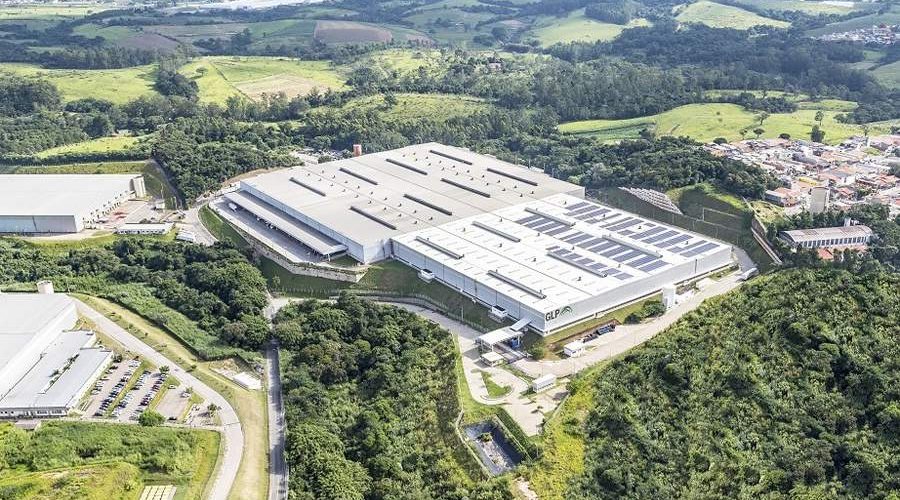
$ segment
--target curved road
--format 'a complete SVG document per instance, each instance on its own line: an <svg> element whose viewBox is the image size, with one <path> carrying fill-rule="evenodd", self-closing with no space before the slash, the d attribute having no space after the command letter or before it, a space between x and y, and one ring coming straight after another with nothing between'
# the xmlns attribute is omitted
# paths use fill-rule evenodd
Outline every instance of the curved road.
<svg viewBox="0 0 900 500"><path fill-rule="evenodd" d="M244 435L236 413L228 401L222 396L191 374L185 371L179 366L135 337L115 323L82 302L73 298L79 313L94 322L101 331L123 345L132 352L150 361L158 366L168 365L177 379L189 386L207 402L213 403L219 407L218 415L222 425L215 429L220 431L223 437L224 451L210 489L209 500L226 500L238 471L243 453Z"/></svg>

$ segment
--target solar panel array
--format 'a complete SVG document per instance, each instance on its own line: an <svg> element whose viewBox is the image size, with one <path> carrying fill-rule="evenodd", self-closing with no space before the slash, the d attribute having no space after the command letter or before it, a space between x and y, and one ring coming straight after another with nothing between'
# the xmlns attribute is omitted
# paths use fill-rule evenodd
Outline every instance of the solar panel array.
<svg viewBox="0 0 900 500"><path fill-rule="evenodd" d="M515 221L519 224L588 252L610 259L618 264L615 270L584 255L558 245L548 248L548 255L597 275L614 276L620 279L626 279L632 276L619 269L623 266L645 272L652 272L672 265L651 248L664 250L690 258L717 247L718 245L698 237L601 206L586 202L580 202L567 207L566 216L613 233L616 237L600 237L580 230L558 217L551 217L534 210L526 210L530 215ZM642 251L641 246L648 247Z"/></svg>

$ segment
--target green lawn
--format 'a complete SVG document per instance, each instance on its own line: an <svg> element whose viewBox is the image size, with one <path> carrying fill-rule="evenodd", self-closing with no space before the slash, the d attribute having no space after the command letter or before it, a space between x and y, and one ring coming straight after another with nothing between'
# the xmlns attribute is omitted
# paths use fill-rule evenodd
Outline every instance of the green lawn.
<svg viewBox="0 0 900 500"><path fill-rule="evenodd" d="M265 57L212 56L199 58L181 68L180 72L198 83L201 100L223 103L229 96L242 95L255 98L265 93L273 94L283 92L290 96L308 94L314 87L321 90L344 88L345 80L328 61L301 61L280 57Z"/></svg>
<svg viewBox="0 0 900 500"><path fill-rule="evenodd" d="M670 135L691 137L702 142L708 142L718 137L723 137L731 141L755 137L753 130L759 127L763 129L762 138L774 138L785 132L796 138L808 138L810 130L815 123L815 115L820 108L824 115L822 128L826 133L826 143L835 143L854 135L862 135L862 126L837 122L835 116L842 113L834 108L846 110L848 106L847 101L826 101L822 103L805 102L801 108L792 113L771 114L760 126L758 113L749 111L738 105L723 103L707 103L686 105L656 115L622 120L591 120L571 122L560 125L559 130L564 133L593 136L601 140L618 140L637 137L641 129L651 129L658 136ZM890 123L882 124L871 124L870 133L890 133Z"/></svg>
<svg viewBox="0 0 900 500"><path fill-rule="evenodd" d="M3 63L0 67L0 71L6 71L25 76L38 76L46 79L56 85L65 101L69 101L90 97L109 100L114 103L122 104L143 95L154 94L153 81L154 64L120 69L96 70L57 69L45 69L35 65L14 63Z"/></svg>
<svg viewBox="0 0 900 500"><path fill-rule="evenodd" d="M585 17L583 9L574 11L564 18L547 17L536 22L532 32L544 46L558 43L603 41L615 39L625 29L638 26L645 26L649 24L645 19L636 19L625 25L606 23Z"/></svg>
<svg viewBox="0 0 900 500"><path fill-rule="evenodd" d="M496 383L488 372L481 371L481 375L488 393L488 397L493 398L500 398L507 395L511 391L511 386L502 386Z"/></svg>
<svg viewBox="0 0 900 500"><path fill-rule="evenodd" d="M749 29L754 26L763 25L784 28L789 27L789 23L760 16L752 12L739 8L704 0L689 4L680 11L676 17L678 21L686 23L697 23L718 28Z"/></svg>
<svg viewBox="0 0 900 500"><path fill-rule="evenodd" d="M45 150L36 154L37 158L44 159L54 156L70 153L103 153L123 151L131 148L137 144L140 138L133 136L113 136L109 137L104 137L76 143L64 145Z"/></svg>

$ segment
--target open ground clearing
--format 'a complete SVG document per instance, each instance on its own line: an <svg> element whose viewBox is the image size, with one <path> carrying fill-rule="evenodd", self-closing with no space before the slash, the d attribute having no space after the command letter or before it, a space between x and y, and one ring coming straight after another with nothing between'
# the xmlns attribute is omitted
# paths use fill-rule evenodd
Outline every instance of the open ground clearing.
<svg viewBox="0 0 900 500"><path fill-rule="evenodd" d="M651 130L657 135L687 136L702 142L708 142L718 137L723 137L730 141L756 137L755 128L764 129L761 138L774 138L785 132L795 138L808 137L812 126L816 124L815 115L820 108L824 115L821 127L826 133L825 139L826 143L836 143L851 136L864 134L860 125L840 123L834 119L840 112L832 110L838 102L826 102L821 108L814 103L806 104L811 109L800 109L792 113L772 114L760 124L761 115L734 104L718 103L690 104L652 116L618 120L592 120L573 122L560 125L560 132L592 136L603 141L615 141L638 137L642 130ZM870 134L890 133L890 124L871 124Z"/></svg>
<svg viewBox="0 0 900 500"><path fill-rule="evenodd" d="M879 82L888 87L895 88L900 88L900 61L878 67L871 71L872 73Z"/></svg>
<svg viewBox="0 0 900 500"><path fill-rule="evenodd" d="M645 19L636 19L625 25L620 25L602 22L586 17L583 9L574 11L564 18L547 18L537 21L532 32L543 45L551 45L557 43L605 41L614 39L626 29L639 26L645 26L649 24Z"/></svg>
<svg viewBox="0 0 900 500"><path fill-rule="evenodd" d="M122 151L129 149L138 144L140 138L135 136L112 136L108 137L102 137L82 142L64 145L48 149L40 152L35 155L39 158L48 158L54 156L65 154L71 154L106 153Z"/></svg>
<svg viewBox="0 0 900 500"><path fill-rule="evenodd" d="M0 71L7 71L24 76L36 76L46 79L57 86L65 102L89 97L108 100L117 104L122 104L143 95L153 94L157 91L153 89L155 65L149 65L118 69L90 70L62 69L46 69L31 64L5 63L0 66Z"/></svg>
<svg viewBox="0 0 900 500"><path fill-rule="evenodd" d="M315 88L322 90L344 88L344 79L333 67L332 63L325 61L302 61L280 57L257 57L216 56L198 58L180 69L181 73L197 82L200 90L200 98L206 101L223 103L227 98L236 95L245 95L255 99L265 93L272 94L283 92L290 96L305 95Z"/></svg>
<svg viewBox="0 0 900 500"><path fill-rule="evenodd" d="M748 29L754 26L762 25L783 28L788 27L790 23L764 17L743 9L704 0L684 6L675 18L679 21L686 23L699 23L718 28Z"/></svg>
<svg viewBox="0 0 900 500"><path fill-rule="evenodd" d="M21 5L3 5L0 9L0 21L7 20L45 19L49 20L66 19L76 18L110 9L112 4L60 5L36 4L23 4Z"/></svg>
<svg viewBox="0 0 900 500"><path fill-rule="evenodd" d="M368 43L389 42L394 38L389 30L376 26L347 21L317 21L313 37L318 41L324 43L338 44L343 43Z"/></svg>
<svg viewBox="0 0 900 500"><path fill-rule="evenodd" d="M345 110L382 110L386 112L385 119L397 121L408 121L420 118L437 117L447 118L468 116L477 112L489 110L492 104L478 98L445 94L419 94L404 93L395 95L397 103L392 106L386 106L383 95L361 97L350 100L341 108Z"/></svg>

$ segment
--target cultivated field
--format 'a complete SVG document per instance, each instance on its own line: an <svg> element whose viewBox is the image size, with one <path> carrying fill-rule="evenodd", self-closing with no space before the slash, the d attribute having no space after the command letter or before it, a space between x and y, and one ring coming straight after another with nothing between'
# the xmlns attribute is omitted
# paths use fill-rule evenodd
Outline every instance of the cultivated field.
<svg viewBox="0 0 900 500"><path fill-rule="evenodd" d="M140 96L155 93L153 86L153 72L156 66L150 65L119 69L89 70L61 69L44 69L32 64L4 63L0 66L0 71L7 71L25 76L37 76L47 79L57 86L64 100L68 101L90 97L108 100L114 103L121 104Z"/></svg>
<svg viewBox="0 0 900 500"><path fill-rule="evenodd" d="M564 133L592 136L602 141L612 142L637 137L641 130L647 129L659 136L669 135L690 137L702 142L708 142L718 137L724 137L730 141L756 137L754 129L763 128L762 138L772 138L784 133L796 138L808 138L812 126L816 124L815 117L818 110L822 110L824 117L821 128L826 132L825 140L829 143L835 143L854 135L862 135L862 126L837 122L834 117L840 113L834 110L839 101L830 101L819 106L815 103L803 103L800 109L792 113L772 114L760 124L760 115L735 104L717 103L693 104L679 107L657 115L621 120L592 120L573 122L560 125L559 130ZM890 132L890 124L872 124L870 134ZM842 103L841 108L846 110L848 106Z"/></svg>
<svg viewBox="0 0 900 500"><path fill-rule="evenodd" d="M880 66L873 70L872 73L879 82L888 87L895 88L900 88L900 61L885 65Z"/></svg>
<svg viewBox="0 0 900 500"><path fill-rule="evenodd" d="M763 25L784 28L788 27L789 23L760 16L752 12L739 8L708 1L702 0L683 7L676 17L677 20L686 23L698 23L720 28L748 29L754 26Z"/></svg>
<svg viewBox="0 0 900 500"><path fill-rule="evenodd" d="M345 21L317 21L313 37L318 41L331 44L352 43L389 42L393 39L393 35L389 30L376 26L353 22Z"/></svg>
<svg viewBox="0 0 900 500"><path fill-rule="evenodd" d="M258 57L213 56L200 58L180 68L180 72L198 83L201 100L223 103L228 97L235 95L245 95L254 99L266 93L273 94L284 91L288 96L304 95L314 88L324 90L329 88L338 89L344 86L344 79L333 67L331 63L326 61L302 61L279 57Z"/></svg>
<svg viewBox="0 0 900 500"><path fill-rule="evenodd" d="M620 25L600 22L584 16L584 9L574 11L564 18L546 18L535 23L535 28L532 32L540 41L542 45L551 45L557 43L605 41L614 39L624 30L632 27L649 25L645 19L637 19L632 21L627 25Z"/></svg>

